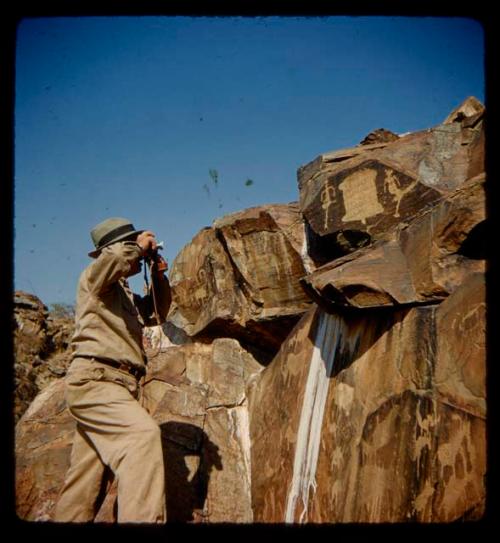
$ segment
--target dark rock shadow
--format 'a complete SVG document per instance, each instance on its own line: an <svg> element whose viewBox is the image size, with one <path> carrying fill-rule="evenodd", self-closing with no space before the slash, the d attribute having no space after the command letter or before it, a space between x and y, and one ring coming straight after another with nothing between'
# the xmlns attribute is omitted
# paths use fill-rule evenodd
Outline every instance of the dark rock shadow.
<svg viewBox="0 0 500 543"><path fill-rule="evenodd" d="M223 464L218 448L200 427L187 423L175 421L170 421L160 425L164 458L167 517L167 523L198 522L204 522L204 507L207 496L210 476L213 469L222 470Z"/></svg>

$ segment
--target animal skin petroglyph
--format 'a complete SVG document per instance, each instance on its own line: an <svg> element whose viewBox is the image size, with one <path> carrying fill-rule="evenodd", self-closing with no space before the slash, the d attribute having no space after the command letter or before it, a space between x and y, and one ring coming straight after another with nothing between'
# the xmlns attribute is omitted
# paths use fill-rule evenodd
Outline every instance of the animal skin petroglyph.
<svg viewBox="0 0 500 543"><path fill-rule="evenodd" d="M377 171L372 169L365 169L358 170L345 178L339 186L343 194L344 205L346 212L342 219L343 222L360 221L365 225L367 219L384 212L384 210L378 199L376 181Z"/></svg>

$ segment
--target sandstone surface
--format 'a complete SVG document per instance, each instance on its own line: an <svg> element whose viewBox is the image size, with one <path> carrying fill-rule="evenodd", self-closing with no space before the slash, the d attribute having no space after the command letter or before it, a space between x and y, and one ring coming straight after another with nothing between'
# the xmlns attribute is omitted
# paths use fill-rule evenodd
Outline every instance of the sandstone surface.
<svg viewBox="0 0 500 543"><path fill-rule="evenodd" d="M253 522L250 489L250 449L246 389L247 383L263 369L234 339L220 338L209 344L192 343L169 347L151 357L141 402L161 427L166 469L167 513L170 522ZM68 467L75 424L64 403L64 380L59 379L48 386L39 394L16 426L16 509L20 518L27 520L50 520ZM111 476L103 488L102 500L96 518L96 522L113 522L115 517L116 485Z"/></svg>
<svg viewBox="0 0 500 543"><path fill-rule="evenodd" d="M15 422L19 419L39 392L50 383L64 375L70 362L69 343L74 327L73 322L67 318L52 318L47 308L39 298L34 295L21 291L15 291L14 296L14 309L13 322L15 390L14 401Z"/></svg>
<svg viewBox="0 0 500 543"><path fill-rule="evenodd" d="M486 444L484 275L474 273L441 306L425 306L388 312L366 311L359 315L349 317L312 310L304 316L282 347L274 362L263 371L250 393L250 422L252 446L252 492L255 521L262 522L445 522L482 517L485 502Z"/></svg>
<svg viewBox="0 0 500 543"><path fill-rule="evenodd" d="M380 128L373 131L366 136L360 143L360 145L370 145L376 143L385 143L395 141L400 138L398 135L384 128Z"/></svg>
<svg viewBox="0 0 500 543"><path fill-rule="evenodd" d="M234 337L246 344L257 346L265 351L274 354L289 331L310 305L310 300L305 294L299 282L300 278L312 269L310 260L304 250L304 227L297 204L263 206L232 214L215 221L213 227L202 230L179 254L173 263L170 278L173 291L173 305L168 319L191 337Z"/></svg>
<svg viewBox="0 0 500 543"><path fill-rule="evenodd" d="M305 287L315 299L333 305L362 308L441 301L462 283L467 276L475 272L485 271L486 259L484 240L486 232L486 206L484 188L484 174L473 179L435 206L393 232L389 240L381 241L324 265L302 280Z"/></svg>
<svg viewBox="0 0 500 543"><path fill-rule="evenodd" d="M310 229L310 236L318 238L315 243L327 245L337 244L337 254L331 252L333 257L345 254L371 242L385 237L391 230L462 186L467 180L484 172L484 142L483 109L462 104L457 110L461 112L456 121L448 119L442 124L426 130L407 134L393 141L377 142L321 155L298 170L300 198L300 207ZM355 238L350 246L345 247L337 240L339 236L343 238ZM315 257L323 264L320 254Z"/></svg>

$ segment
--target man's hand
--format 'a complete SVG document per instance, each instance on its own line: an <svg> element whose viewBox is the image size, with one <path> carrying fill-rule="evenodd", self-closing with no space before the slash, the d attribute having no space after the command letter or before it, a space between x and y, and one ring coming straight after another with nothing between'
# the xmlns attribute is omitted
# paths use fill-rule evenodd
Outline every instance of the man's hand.
<svg viewBox="0 0 500 543"><path fill-rule="evenodd" d="M157 250L157 243L154 232L149 231L144 231L138 235L136 239L136 243L140 246L142 253L142 257L146 256L149 252Z"/></svg>

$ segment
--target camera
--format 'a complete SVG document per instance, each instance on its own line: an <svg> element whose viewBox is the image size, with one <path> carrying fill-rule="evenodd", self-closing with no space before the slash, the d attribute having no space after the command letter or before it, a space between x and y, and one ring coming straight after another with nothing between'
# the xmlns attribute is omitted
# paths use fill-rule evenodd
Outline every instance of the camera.
<svg viewBox="0 0 500 543"><path fill-rule="evenodd" d="M155 250L150 250L145 257L145 260L152 264L156 266L159 271L164 271L168 269L168 265L165 259L160 255L158 251L164 248L163 242L159 242Z"/></svg>

